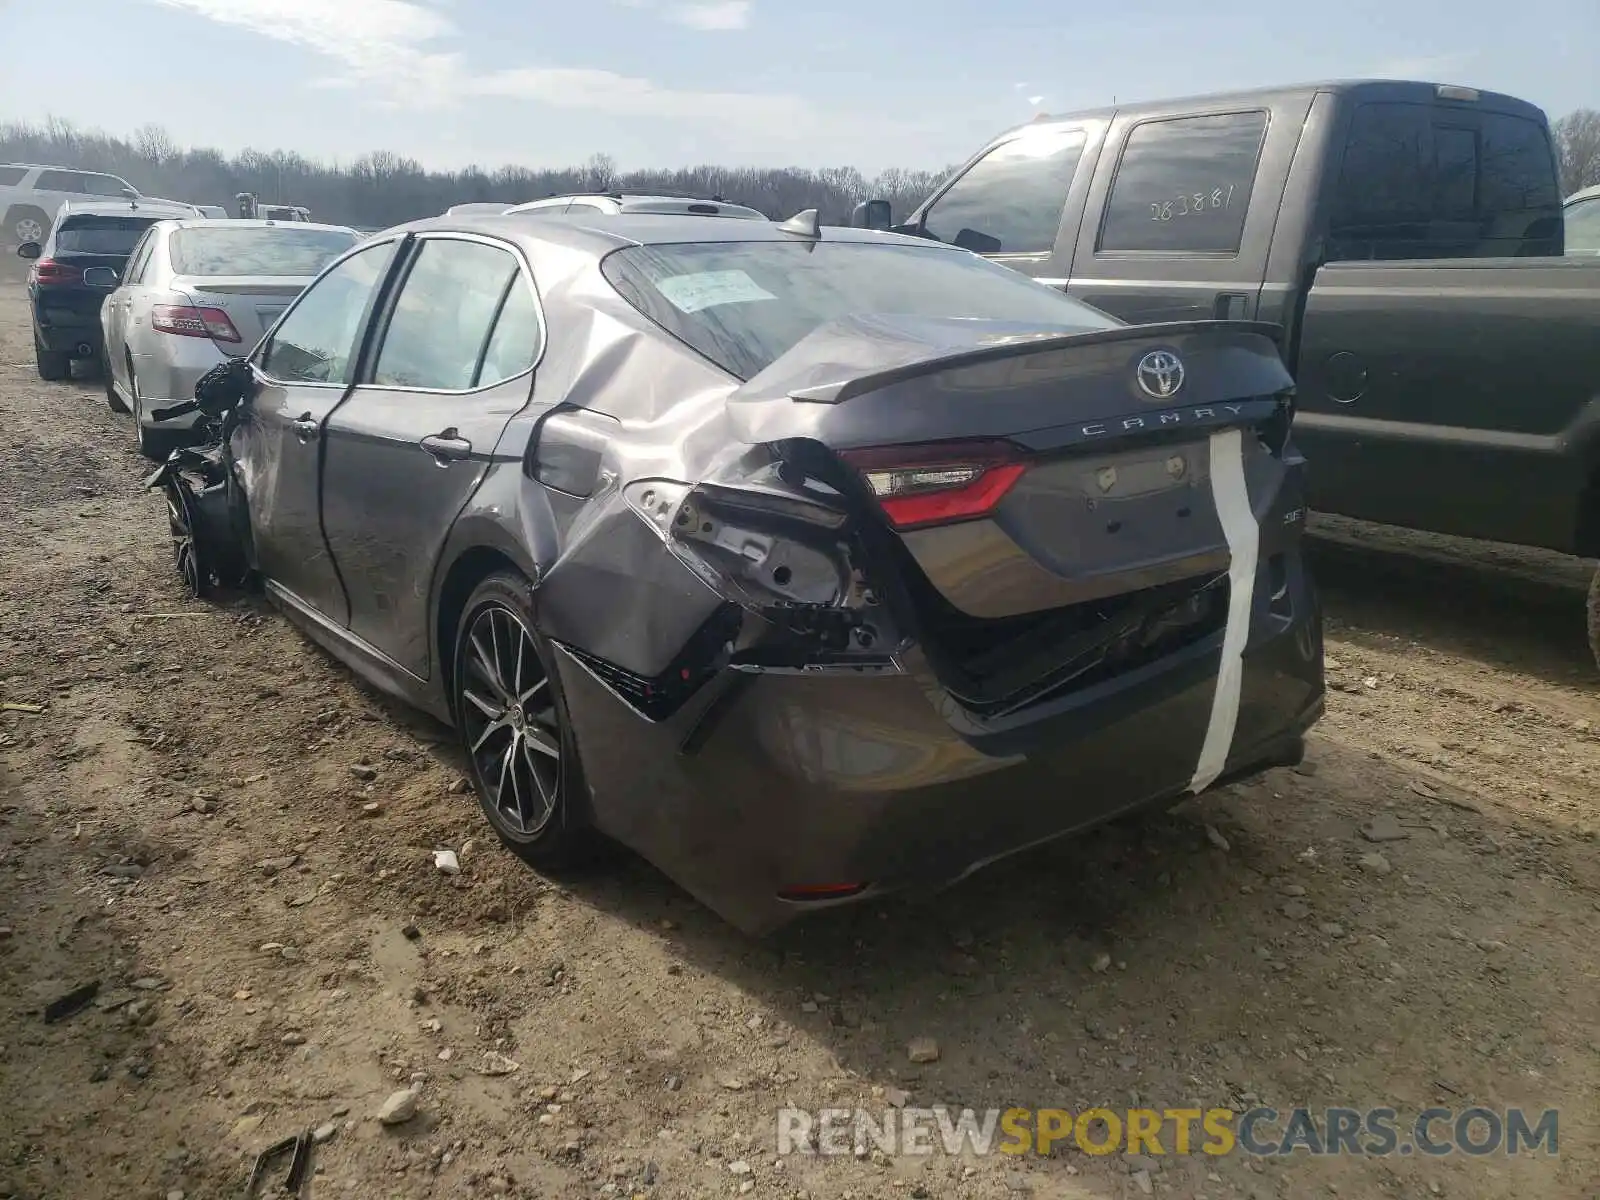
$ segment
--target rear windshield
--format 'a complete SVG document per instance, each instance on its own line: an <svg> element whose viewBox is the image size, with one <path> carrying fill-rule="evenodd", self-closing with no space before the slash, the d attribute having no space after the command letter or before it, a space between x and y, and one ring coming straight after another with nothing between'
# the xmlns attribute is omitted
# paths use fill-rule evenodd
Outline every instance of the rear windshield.
<svg viewBox="0 0 1600 1200"><path fill-rule="evenodd" d="M141 235L154 222L155 218L124 217L87 215L73 216L68 215L55 229L55 253L60 254L92 254L127 257Z"/></svg>
<svg viewBox="0 0 1600 1200"><path fill-rule="evenodd" d="M247 275L291 277L316 276L326 264L357 242L355 234L340 230L314 230L277 227L232 228L224 227L182 229L173 234L169 247L174 269L179 274L201 276Z"/></svg>
<svg viewBox="0 0 1600 1200"><path fill-rule="evenodd" d="M1569 206L1565 211L1565 248L1568 253L1600 254L1600 195Z"/></svg>
<svg viewBox="0 0 1600 1200"><path fill-rule="evenodd" d="M1039 324L1078 332L1116 327L1120 323L1053 289L976 256L935 247L824 240L816 243L735 242L644 245L617 250L603 259L602 271L619 293L646 316L742 381L759 373L820 325L850 315L986 318Z"/></svg>

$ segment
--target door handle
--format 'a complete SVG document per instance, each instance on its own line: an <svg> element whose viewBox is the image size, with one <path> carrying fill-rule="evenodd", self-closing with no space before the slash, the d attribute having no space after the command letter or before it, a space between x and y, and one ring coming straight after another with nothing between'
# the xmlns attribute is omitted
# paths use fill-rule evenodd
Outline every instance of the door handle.
<svg viewBox="0 0 1600 1200"><path fill-rule="evenodd" d="M318 433L318 423L308 411L292 422L292 426L298 440L302 443L308 442L316 437Z"/></svg>
<svg viewBox="0 0 1600 1200"><path fill-rule="evenodd" d="M472 448L469 441L460 437L457 429L451 427L439 433L423 437L420 443L421 447L435 458L439 465L445 466L454 461L466 459L470 456Z"/></svg>

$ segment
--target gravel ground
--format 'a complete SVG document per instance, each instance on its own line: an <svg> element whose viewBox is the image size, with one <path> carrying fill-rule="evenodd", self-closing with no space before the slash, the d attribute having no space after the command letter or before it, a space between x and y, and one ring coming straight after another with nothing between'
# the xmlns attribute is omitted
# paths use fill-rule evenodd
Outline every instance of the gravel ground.
<svg viewBox="0 0 1600 1200"><path fill-rule="evenodd" d="M0 714L0 1198L238 1196L256 1152L299 1129L321 1126L311 1187L314 1196L985 1197L1593 1197L1600 1174L1600 981L1597 970L1600 691L1582 641L1583 566L1554 557L1321 521L1314 556L1329 608L1330 704L1304 766L996 865L941 896L827 914L761 943L744 939L633 859L560 883L539 878L497 847L467 794L448 732L388 705L253 599L217 608L184 601L172 573L159 499L143 493L128 420L109 414L96 379L45 385L34 376L21 288L0 283L0 700L44 709ZM1049 1156L776 1158L775 1111L782 1106L1159 1107L1559 1107L1557 1157L1101 1157L1060 1146ZM389 1128L374 1119L387 1097L417 1080L415 1118ZM99 994L71 1018L47 1024L42 1006L93 980ZM460 853L459 876L434 869L436 847ZM1358 831L1376 818L1398 838L1373 844ZM936 1061L911 1062L911 1040L934 1039Z"/></svg>

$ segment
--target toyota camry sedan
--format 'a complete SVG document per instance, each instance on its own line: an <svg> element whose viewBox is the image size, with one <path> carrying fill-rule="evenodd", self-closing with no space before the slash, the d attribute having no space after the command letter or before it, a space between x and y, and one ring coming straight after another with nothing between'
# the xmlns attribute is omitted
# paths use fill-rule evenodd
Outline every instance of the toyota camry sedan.
<svg viewBox="0 0 1600 1200"><path fill-rule="evenodd" d="M324 270L236 370L216 448L230 518L195 524L201 495L174 492L173 533L184 568L238 559L299 626L368 679L456 726L486 818L504 843L537 867L559 867L601 835L632 847L739 928L761 933L809 911L899 890L940 887L1017 850L1298 759L1324 699L1319 608L1302 559L1302 462L1291 439L1292 386L1267 327L1230 321L1127 326L1023 276L951 246L864 230L822 227L811 212L781 223L664 215L547 216L462 214L383 231Z"/></svg>

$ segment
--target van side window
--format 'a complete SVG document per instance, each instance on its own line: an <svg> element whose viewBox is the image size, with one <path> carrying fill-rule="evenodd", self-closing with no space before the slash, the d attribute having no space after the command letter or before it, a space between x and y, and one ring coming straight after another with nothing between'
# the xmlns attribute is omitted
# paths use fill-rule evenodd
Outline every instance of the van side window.
<svg viewBox="0 0 1600 1200"><path fill-rule="evenodd" d="M1186 117L1144 122L1135 126L1127 138L1108 200L1096 252L1238 253L1268 120L1265 110L1239 113Z"/></svg>
<svg viewBox="0 0 1600 1200"><path fill-rule="evenodd" d="M938 240L982 254L1048 254L1054 247L1068 192L1087 141L1083 130L1040 129L1028 131L991 149L936 199L924 216L922 230Z"/></svg>
<svg viewBox="0 0 1600 1200"><path fill-rule="evenodd" d="M1473 112L1414 103L1384 102L1360 105L1354 112L1332 205L1326 261L1428 259L1450 257L1553 255L1560 250L1560 199L1553 151L1545 130L1535 121L1509 114Z"/></svg>

